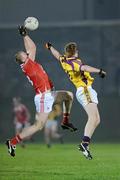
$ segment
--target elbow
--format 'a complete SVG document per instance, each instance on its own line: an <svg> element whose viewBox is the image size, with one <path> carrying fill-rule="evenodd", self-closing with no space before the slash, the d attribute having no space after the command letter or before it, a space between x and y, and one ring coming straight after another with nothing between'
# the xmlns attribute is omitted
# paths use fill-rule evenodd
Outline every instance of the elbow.
<svg viewBox="0 0 120 180"><path fill-rule="evenodd" d="M81 71L86 71L86 65L82 64L80 68Z"/></svg>

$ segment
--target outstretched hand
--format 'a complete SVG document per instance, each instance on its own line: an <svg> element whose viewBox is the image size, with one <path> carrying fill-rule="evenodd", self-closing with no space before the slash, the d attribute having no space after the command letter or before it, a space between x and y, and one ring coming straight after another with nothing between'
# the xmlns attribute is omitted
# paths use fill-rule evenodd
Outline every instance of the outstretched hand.
<svg viewBox="0 0 120 180"><path fill-rule="evenodd" d="M27 29L22 25L23 26L18 26L18 30L21 36L26 36L27 34Z"/></svg>
<svg viewBox="0 0 120 180"><path fill-rule="evenodd" d="M45 46L49 51L52 45L51 43L47 42L45 45Z"/></svg>
<svg viewBox="0 0 120 180"><path fill-rule="evenodd" d="M100 70L99 75L102 79L103 78L106 76L106 72L101 69Z"/></svg>

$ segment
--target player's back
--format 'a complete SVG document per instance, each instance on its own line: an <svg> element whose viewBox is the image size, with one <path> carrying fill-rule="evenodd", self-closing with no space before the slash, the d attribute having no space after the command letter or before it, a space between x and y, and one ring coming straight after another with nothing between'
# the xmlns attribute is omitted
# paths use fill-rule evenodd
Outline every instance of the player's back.
<svg viewBox="0 0 120 180"><path fill-rule="evenodd" d="M66 73L68 74L69 78L76 87L77 88L81 86L84 86L82 87L89 85L91 85L92 84L94 79L90 76L90 73L86 72L82 72L80 69L82 64L83 64L81 60L81 59L75 57L67 58L65 56L61 56L60 61L63 68Z"/></svg>
<svg viewBox="0 0 120 180"><path fill-rule="evenodd" d="M37 94L41 92L46 92L44 91L49 90L53 87L52 83L49 78L47 74L44 70L42 66L36 62L31 60L32 59L28 59L26 63L21 65L21 67L23 71L27 77L29 81L30 81L34 88Z"/></svg>

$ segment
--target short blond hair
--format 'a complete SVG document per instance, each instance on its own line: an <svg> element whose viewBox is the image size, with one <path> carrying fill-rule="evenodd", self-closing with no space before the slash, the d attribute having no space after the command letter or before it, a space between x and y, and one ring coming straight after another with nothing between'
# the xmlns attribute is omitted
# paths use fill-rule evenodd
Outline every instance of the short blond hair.
<svg viewBox="0 0 120 180"><path fill-rule="evenodd" d="M17 63L21 64L22 63L21 59L21 55L22 51L18 51L15 55L15 59Z"/></svg>
<svg viewBox="0 0 120 180"><path fill-rule="evenodd" d="M69 57L73 56L75 53L77 49L77 44L75 42L71 42L66 44L64 49L65 53L66 56Z"/></svg>

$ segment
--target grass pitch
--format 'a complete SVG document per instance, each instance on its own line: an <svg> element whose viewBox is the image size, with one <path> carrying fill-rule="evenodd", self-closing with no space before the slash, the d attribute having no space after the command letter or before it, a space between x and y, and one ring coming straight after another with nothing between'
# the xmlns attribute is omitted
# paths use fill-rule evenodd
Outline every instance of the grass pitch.
<svg viewBox="0 0 120 180"><path fill-rule="evenodd" d="M77 149L77 145L73 144L53 145L51 149L47 149L46 145L34 144L30 144L24 149L17 145L16 156L14 158L8 155L5 145L0 145L0 180L120 180L120 144L92 144L91 148L94 160L86 160L83 156Z"/></svg>

